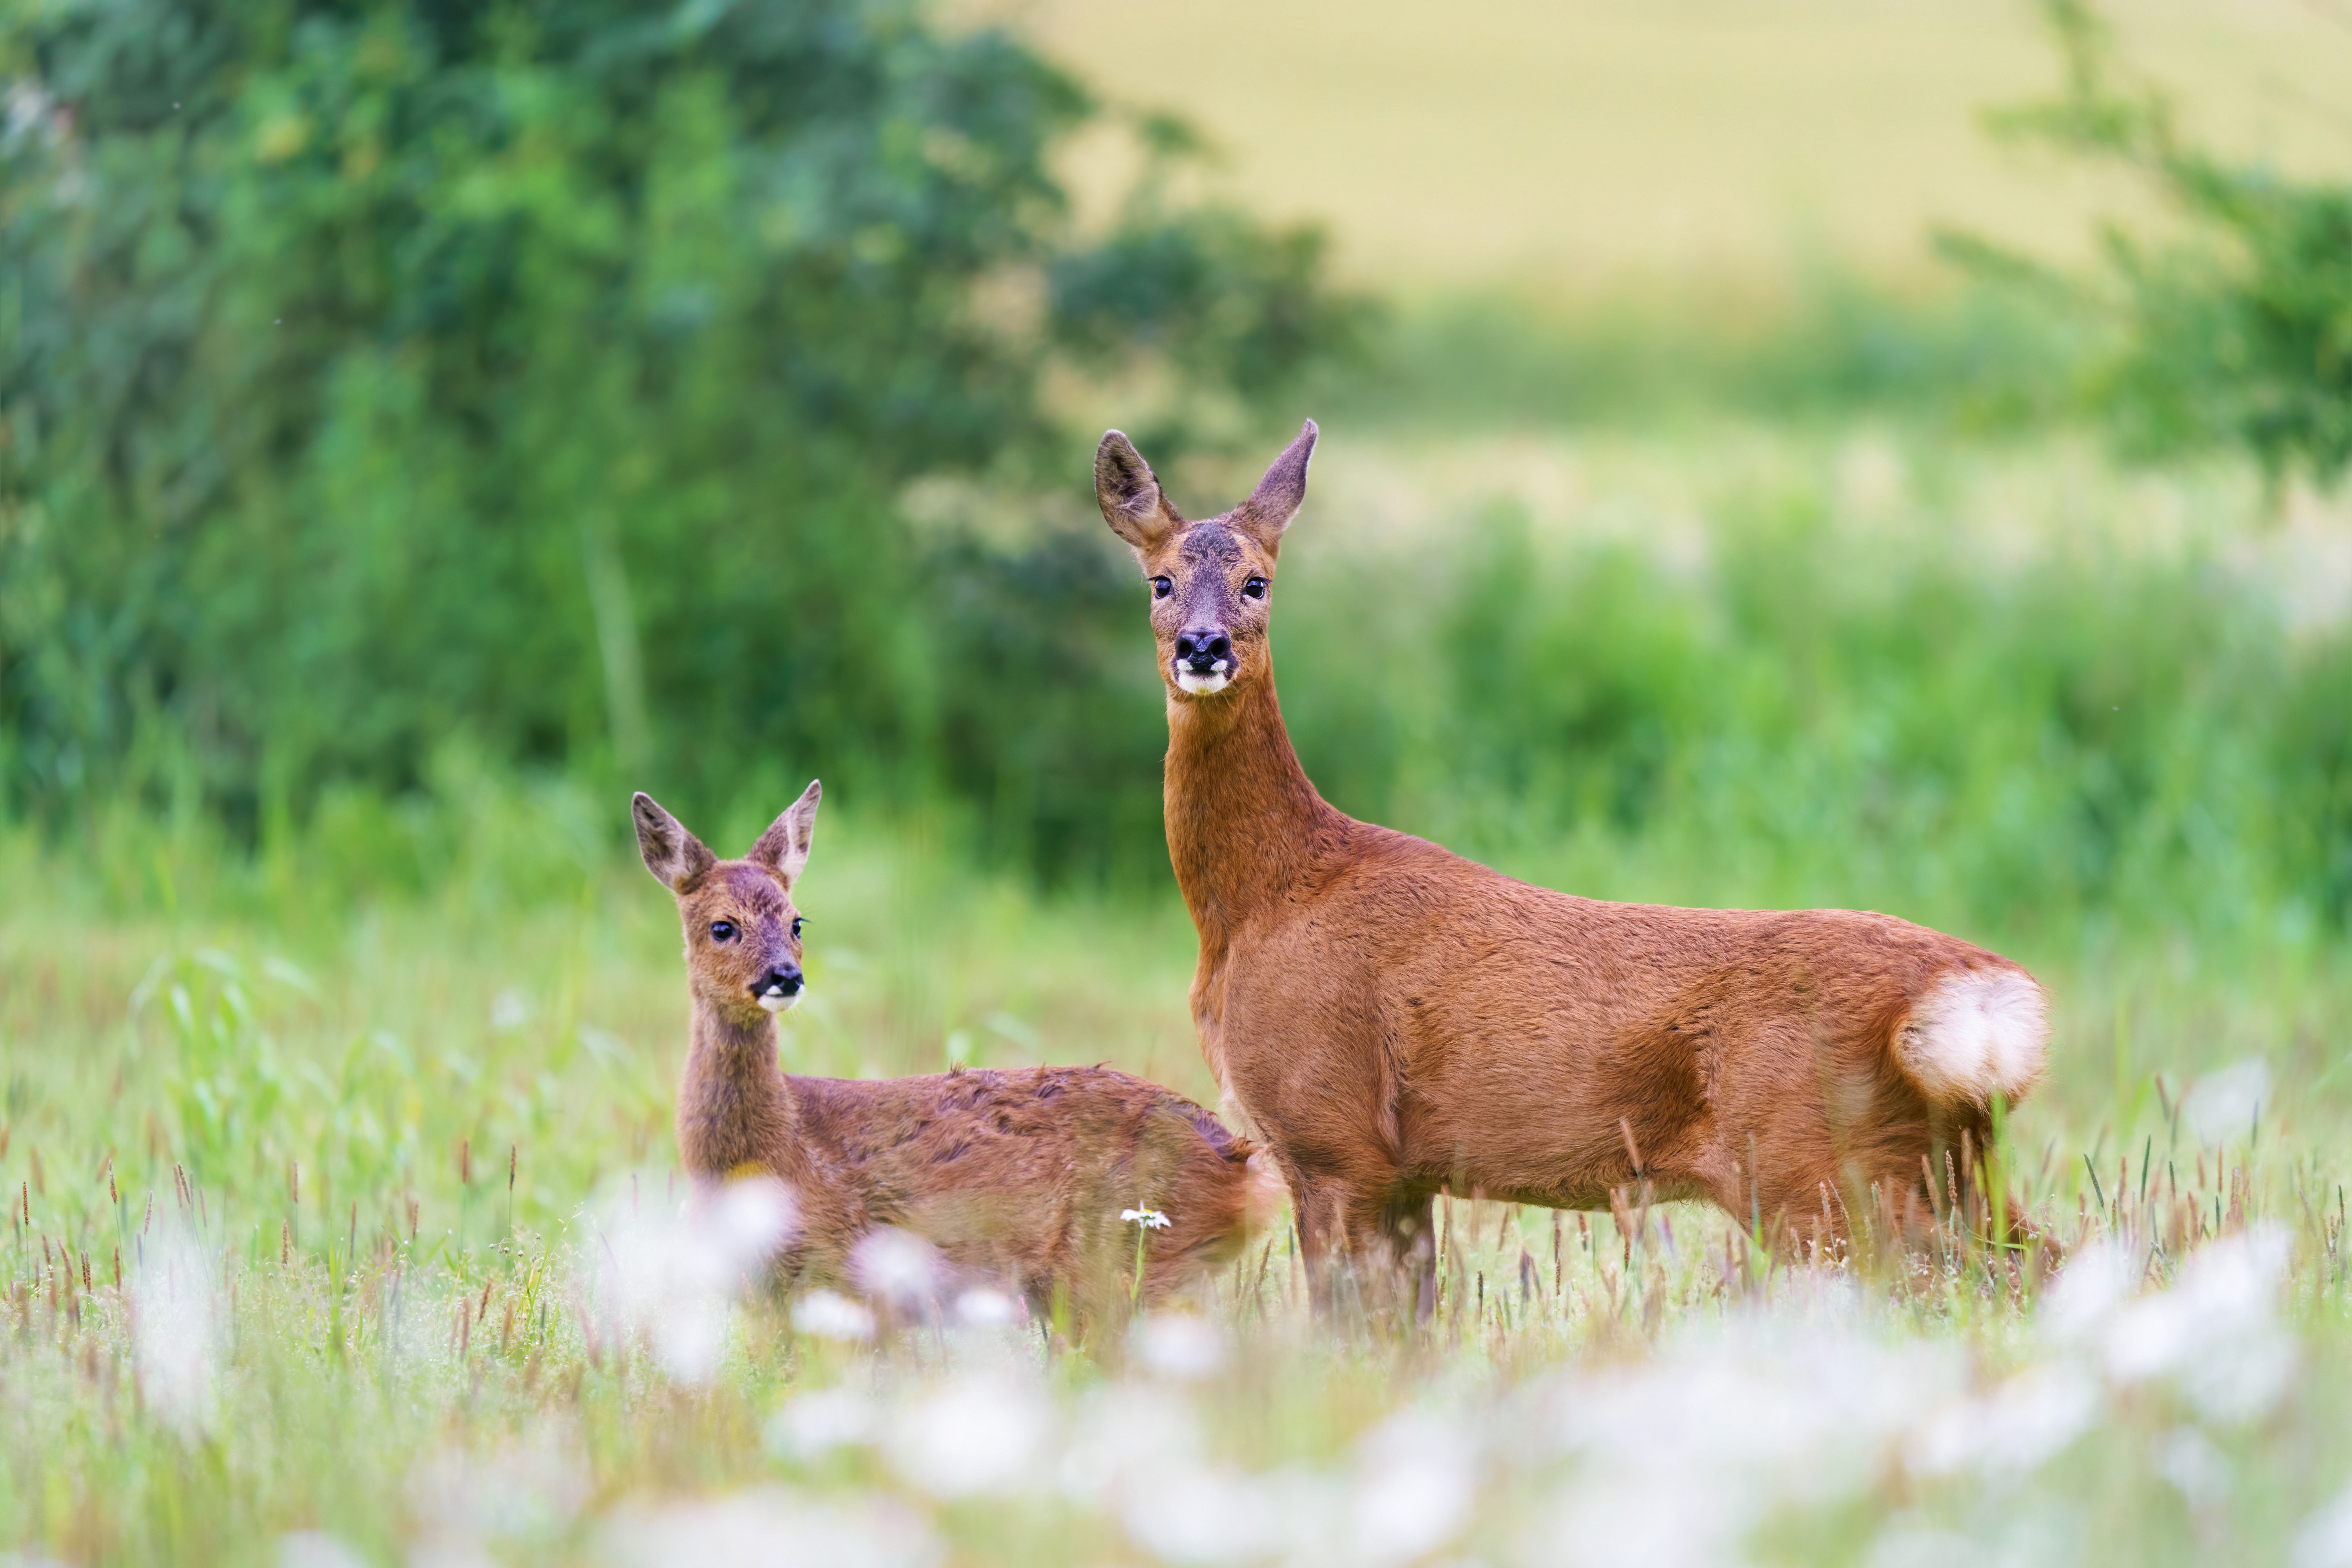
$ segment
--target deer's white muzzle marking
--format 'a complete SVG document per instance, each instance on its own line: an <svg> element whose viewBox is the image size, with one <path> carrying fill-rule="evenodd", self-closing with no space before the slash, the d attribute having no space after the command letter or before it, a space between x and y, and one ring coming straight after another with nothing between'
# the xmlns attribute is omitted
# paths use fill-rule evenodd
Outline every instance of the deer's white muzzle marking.
<svg viewBox="0 0 2352 1568"><path fill-rule="evenodd" d="M1181 689L1192 694L1212 694L1223 689L1231 682L1231 666L1229 660L1220 659L1213 665L1210 674L1197 673L1180 662L1175 668L1176 681Z"/></svg>

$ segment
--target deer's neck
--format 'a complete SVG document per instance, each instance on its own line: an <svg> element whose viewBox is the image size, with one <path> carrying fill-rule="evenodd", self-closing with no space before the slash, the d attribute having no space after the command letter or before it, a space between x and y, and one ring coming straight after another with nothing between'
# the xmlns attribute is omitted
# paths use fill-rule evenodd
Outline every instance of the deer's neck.
<svg viewBox="0 0 2352 1568"><path fill-rule="evenodd" d="M1321 799L1307 776L1287 737L1270 672L1221 699L1183 700L1171 694L1169 700L1170 743L1164 776L1165 817L1172 865L1205 948L1219 947L1233 930L1276 902L1307 872L1316 856L1348 820Z"/></svg>
<svg viewBox="0 0 2352 1568"><path fill-rule="evenodd" d="M691 1176L720 1180L751 1167L767 1170L789 1183L798 1180L807 1161L801 1144L794 1095L779 1064L774 1019L762 1013L756 1022L739 1020L698 1001L694 1011L691 1042L677 1110L677 1130L682 1161Z"/></svg>

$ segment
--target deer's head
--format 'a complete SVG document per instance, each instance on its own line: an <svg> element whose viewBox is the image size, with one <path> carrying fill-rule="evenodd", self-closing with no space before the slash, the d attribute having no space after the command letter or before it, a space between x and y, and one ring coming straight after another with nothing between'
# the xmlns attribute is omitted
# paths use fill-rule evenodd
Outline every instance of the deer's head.
<svg viewBox="0 0 2352 1568"><path fill-rule="evenodd" d="M1248 500L1223 515L1192 522L1182 519L1167 501L1150 468L1122 432L1108 431L1097 450L1096 473L1098 503L1110 528L1134 550L1147 579L1160 672L1172 689L1185 699L1208 698L1261 677L1267 667L1266 639L1271 592L1282 535L1303 501L1308 464L1318 431L1310 420L1266 472Z"/></svg>
<svg viewBox="0 0 2352 1568"><path fill-rule="evenodd" d="M801 919L791 892L808 858L822 788L814 780L801 797L763 832L744 859L721 861L651 797L640 792L633 799L633 817L642 856L649 872L673 892L681 916L691 992L698 1002L739 1023L753 1022L761 1011L777 1014L795 1005L804 990Z"/></svg>

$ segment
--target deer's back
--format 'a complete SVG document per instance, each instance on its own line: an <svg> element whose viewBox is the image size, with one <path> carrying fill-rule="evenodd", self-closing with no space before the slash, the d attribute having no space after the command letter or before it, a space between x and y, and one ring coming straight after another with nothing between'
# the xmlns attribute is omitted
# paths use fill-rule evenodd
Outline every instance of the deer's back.
<svg viewBox="0 0 2352 1568"><path fill-rule="evenodd" d="M1623 1144L1623 1124L1688 1131L1723 1113L1766 1116L1779 1104L1818 1103L1823 1073L1901 1097L1888 1045L1906 1016L1955 969L2016 971L2007 960L1943 933L1885 915L1853 910L1722 910L1621 903L1576 897L1521 882L1404 834L1360 824L1343 850L1271 918L1236 932L1218 974L1221 1052L1241 1099L1254 1110L1285 1108L1287 1142L1345 1143L1369 1127L1401 1164L1442 1170L1465 1148L1483 1149L1513 1169L1559 1162L1565 1148L1578 1167L1605 1166Z"/></svg>

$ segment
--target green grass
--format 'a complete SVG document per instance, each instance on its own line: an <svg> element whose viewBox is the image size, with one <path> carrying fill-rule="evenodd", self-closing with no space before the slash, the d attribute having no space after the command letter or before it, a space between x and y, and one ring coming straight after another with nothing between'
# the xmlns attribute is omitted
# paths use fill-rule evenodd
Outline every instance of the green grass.
<svg viewBox="0 0 2352 1568"><path fill-rule="evenodd" d="M2053 1075L1995 1152L2073 1260L2064 1273L1973 1244L1965 1215L1927 1257L1818 1270L1771 1264L1727 1217L1684 1206L1581 1217L1453 1203L1437 1320L1424 1333L1310 1322L1289 1247L1278 1238L1128 1346L1050 1353L1033 1331L971 1326L844 1342L776 1302L740 1300L715 1377L677 1376L660 1331L710 1301L632 1315L624 1288L676 1242L668 1111L687 1013L672 905L629 856L622 787L486 773L451 749L415 799L341 795L243 851L198 814L90 805L62 839L0 832L0 1174L15 1216L0 1250L0 1547L75 1562L520 1561L1622 1562L2267 1561L2352 1562L2313 1520L2352 1483L2343 1147L2352 1122L2352 947L2264 816L2300 821L2266 735L2325 742L2326 715L2288 721L2339 623L2293 610L2327 538L2325 509L2268 521L2242 471L2124 477L2067 445L1968 447L1887 429L1817 432L1724 426L1334 447L1284 563L1283 690L1309 765L1337 797L1574 891L1681 902L1866 903L1952 926L2030 963L2059 1000ZM786 1022L793 1070L900 1073L969 1062L1110 1061L1214 1100L1184 1014L1192 933L1166 885L1055 892L985 864L977 816L894 816L830 795L805 885L813 997ZM1506 717L1600 670L1679 727L1643 793L1579 767L1573 743L1496 742ZM1479 658L1531 671L1518 687L1434 689L1401 659L1350 675L1370 594L1386 614L1441 575L1487 595L1433 601L1445 636L1519 626ZM2053 733L1993 703L2053 641L2143 695L2133 729ZM2084 860L2097 822L2034 784L2093 779L2143 763L2132 832ZM803 781L793 777L697 830L739 849ZM1539 586L1558 615L1513 622L1512 583ZM2232 1102L2229 1069L2252 1059L2271 1088Z"/></svg>
<svg viewBox="0 0 2352 1568"><path fill-rule="evenodd" d="M2210 974L2160 949L2048 969L2063 1008L2053 1085L2015 1118L2006 1156L2069 1247L2112 1237L2159 1292L2211 1232L2274 1223L2292 1250L2277 1298L2257 1279L2239 1313L2187 1285L2128 1310L2193 1342L2166 1370L2128 1377L2109 1368L2121 1331L2054 1329L2047 1282L1956 1239L1913 1277L1773 1268L1723 1215L1680 1206L1619 1222L1454 1203L1437 1323L1409 1337L1313 1325L1286 1241L1258 1250L1204 1302L1213 1369L1149 1323L1135 1359L1048 1354L1024 1331L917 1331L879 1349L796 1333L782 1307L746 1302L716 1380L681 1386L602 1295L612 1254L672 1202L666 1119L684 1015L669 900L610 844L580 859L561 825L593 810L567 785L476 784L438 823L483 827L431 888L332 910L348 890L299 854L257 867L125 821L108 857L10 847L0 958L8 1088L6 1177L31 1214L0 1258L8 1336L0 1353L0 1538L81 1563L266 1560L285 1533L322 1530L366 1561L479 1547L511 1561L649 1561L841 1531L885 1560L903 1531L961 1562L1278 1560L1286 1520L1322 1521L1289 1551L1329 1561L1589 1562L1637 1551L1790 1562L1941 1561L1951 1533L2035 1553L2166 1562L2267 1554L2352 1476L2341 1164L2347 1084L2314 1062L2341 1057L2345 988L2321 973ZM848 815L825 823L808 882L813 1000L791 1019L787 1061L813 1071L915 1071L944 1060L1113 1059L1207 1094L1181 1013L1191 941L1177 908L1039 897L965 869L939 830ZM2272 1054L2280 1086L2256 1124L2205 1128L2176 1111L2187 1084L2246 1050ZM137 1345L141 1313L209 1348L209 1392L183 1409ZM2297 1357L2285 1391L2243 1416L2225 1410L2282 1342ZM212 1333L168 1315L171 1268L214 1312ZM2196 1369L2246 1364L2216 1402ZM1425 1553L1384 1552L1426 1524Z"/></svg>

